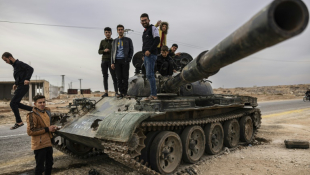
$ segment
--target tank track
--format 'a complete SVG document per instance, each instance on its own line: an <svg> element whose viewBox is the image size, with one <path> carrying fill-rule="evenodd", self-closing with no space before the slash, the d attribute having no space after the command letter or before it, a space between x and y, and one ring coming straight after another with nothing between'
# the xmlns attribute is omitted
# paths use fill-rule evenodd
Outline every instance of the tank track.
<svg viewBox="0 0 310 175"><path fill-rule="evenodd" d="M212 116L212 118L192 120L182 121L175 121L153 122L154 121L146 122L142 122L140 127L147 131L169 130L171 131L185 128L186 126L195 125L204 125L210 123L217 122L221 122L233 119L240 118L244 116L251 115L257 112L258 120L251 116L253 121L255 131L254 134L253 141L261 124L261 113L259 109L253 109L242 109L231 112L227 114L221 114L216 116ZM105 147L104 152L111 158L141 173L149 175L150 174L155 175L159 175L159 173L151 169L148 162L144 162L144 160L139 160L139 158L132 158L130 154L128 154L128 147L122 143L112 142L104 142L102 145ZM192 174L197 174L193 167L198 164L210 158L211 157L207 157L199 161L194 164L186 165L178 169L173 173L177 175L185 173ZM216 155L222 155L226 150L225 150ZM230 151L237 149L235 148L231 148Z"/></svg>
<svg viewBox="0 0 310 175"><path fill-rule="evenodd" d="M85 159L91 157L92 157L103 154L103 151L101 150L92 149L90 152L85 155L81 156L76 154L77 153L74 153L68 149L65 145L61 144L62 145L54 144L53 143L53 148L57 149L57 150L62 152L74 158Z"/></svg>
<svg viewBox="0 0 310 175"><path fill-rule="evenodd" d="M254 108L252 109L239 109L235 111L223 114L212 116L212 118L177 121L146 121L141 123L140 127L145 131L154 131L167 130L172 131L182 129L187 126L194 125L205 125L209 123L222 122L233 119L240 118L244 116L251 116L254 126L254 134L253 141L261 125L261 113L259 109ZM133 169L140 173L150 175L159 175L161 174L151 169L148 162L144 162L144 160L139 160L139 157L134 158L130 155L128 145L125 143L110 141L102 141L102 144L105 148L103 152L116 161L121 163L128 167ZM102 151L95 151L94 149L86 155L82 156L77 155L66 148L66 146L62 144L61 145L55 144L53 146L57 149L73 157L78 158L86 158L100 154L102 154ZM192 174L197 174L193 167L210 158L211 157L205 157L199 161L194 164L184 165L178 169L173 173L177 175L185 173ZM214 156L222 155L223 153L228 150L224 150L218 154ZM237 148L231 148L230 150L231 152ZM251 115L257 112L257 115Z"/></svg>

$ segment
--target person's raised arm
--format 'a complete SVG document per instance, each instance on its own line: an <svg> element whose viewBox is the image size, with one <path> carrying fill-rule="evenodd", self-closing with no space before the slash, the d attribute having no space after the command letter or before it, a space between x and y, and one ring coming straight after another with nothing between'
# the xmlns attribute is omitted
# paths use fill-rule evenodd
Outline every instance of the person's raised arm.
<svg viewBox="0 0 310 175"><path fill-rule="evenodd" d="M155 24L155 28L156 27L160 26L161 22L161 20L157 20L159 21Z"/></svg>

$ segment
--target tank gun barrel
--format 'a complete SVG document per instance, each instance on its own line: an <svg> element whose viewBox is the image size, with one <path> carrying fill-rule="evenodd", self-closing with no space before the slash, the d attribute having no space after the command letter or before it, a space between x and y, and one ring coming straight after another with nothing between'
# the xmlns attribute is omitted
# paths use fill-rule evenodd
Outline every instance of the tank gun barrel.
<svg viewBox="0 0 310 175"><path fill-rule="evenodd" d="M167 80L163 85L164 92L176 92L181 85L193 82L216 74L221 68L233 63L250 55L263 49L274 45L299 34L304 31L308 23L309 15L306 5L300 0L275 0L264 8L243 25L230 35L223 40L208 52L203 52L199 55L191 62L176 76Z"/></svg>

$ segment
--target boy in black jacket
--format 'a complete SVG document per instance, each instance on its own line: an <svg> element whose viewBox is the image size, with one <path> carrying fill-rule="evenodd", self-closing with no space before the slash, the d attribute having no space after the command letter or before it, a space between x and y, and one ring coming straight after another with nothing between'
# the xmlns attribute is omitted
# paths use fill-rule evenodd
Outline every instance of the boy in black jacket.
<svg viewBox="0 0 310 175"><path fill-rule="evenodd" d="M103 95L104 96L108 96L108 70L109 70L113 81L114 89L116 97L118 95L118 91L116 75L115 70L114 71L111 67L111 55L112 45L113 39L111 38L112 32L111 28L110 27L106 27L104 30L105 35L106 37L105 39L101 41L98 52L100 54L102 54L102 59L101 68L103 76L103 81L105 92Z"/></svg>
<svg viewBox="0 0 310 175"><path fill-rule="evenodd" d="M129 38L124 36L124 26L120 24L117 27L117 32L119 36L118 38L114 39L112 44L111 59L111 68L116 70L115 71L117 79L117 85L119 89L120 94L116 96L119 98L122 98L127 96L128 85L129 73L130 63L134 52L132 40Z"/></svg>
<svg viewBox="0 0 310 175"><path fill-rule="evenodd" d="M14 96L11 100L10 105L16 119L16 121L15 125L10 128L11 130L16 129L24 125L21 119L18 107L19 108L29 111L32 111L32 107L30 106L25 105L21 103L20 102L25 94L29 91L29 87L30 79L32 75L33 71L32 67L22 62L17 59L17 60L13 57L11 53L7 52L3 53L2 58L6 63L12 65L14 69L14 76L15 82L13 86L13 90L15 90Z"/></svg>
<svg viewBox="0 0 310 175"><path fill-rule="evenodd" d="M161 54L158 56L156 61L157 65L157 71L163 76L170 76L174 73L172 72L176 72L175 68L174 67L174 63L172 59L168 54L169 54L168 47L166 46L162 46L161 49Z"/></svg>

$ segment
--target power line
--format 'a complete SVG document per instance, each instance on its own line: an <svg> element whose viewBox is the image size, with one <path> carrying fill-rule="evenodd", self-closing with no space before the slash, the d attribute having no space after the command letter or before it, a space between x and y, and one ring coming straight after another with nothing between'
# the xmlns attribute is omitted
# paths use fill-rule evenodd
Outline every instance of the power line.
<svg viewBox="0 0 310 175"><path fill-rule="evenodd" d="M36 23L31 23L21 22L5 21L0 20L0 22L7 23L22 24L36 25L45 26L60 27L74 28L87 29L102 30L103 30L103 28L95 27L89 27L77 26L61 25L48 24Z"/></svg>
<svg viewBox="0 0 310 175"><path fill-rule="evenodd" d="M297 61L283 60L278 60L268 59L256 57L250 57L248 58L253 58L261 60L273 61L280 62L310 62L310 61Z"/></svg>
<svg viewBox="0 0 310 175"><path fill-rule="evenodd" d="M48 24L40 23L21 22L10 21L6 21L0 20L0 22L5 23L20 24L33 25L44 26L59 27L74 28L85 29L100 30L104 30L104 28L94 27L75 26L65 25ZM197 46L190 44L185 43L174 40L168 39L168 41L172 41L176 42L180 45L182 45L186 47L189 47L197 49L204 49L203 47ZM137 32L133 31L132 30L133 34L137 34L138 33L142 35L142 32Z"/></svg>

